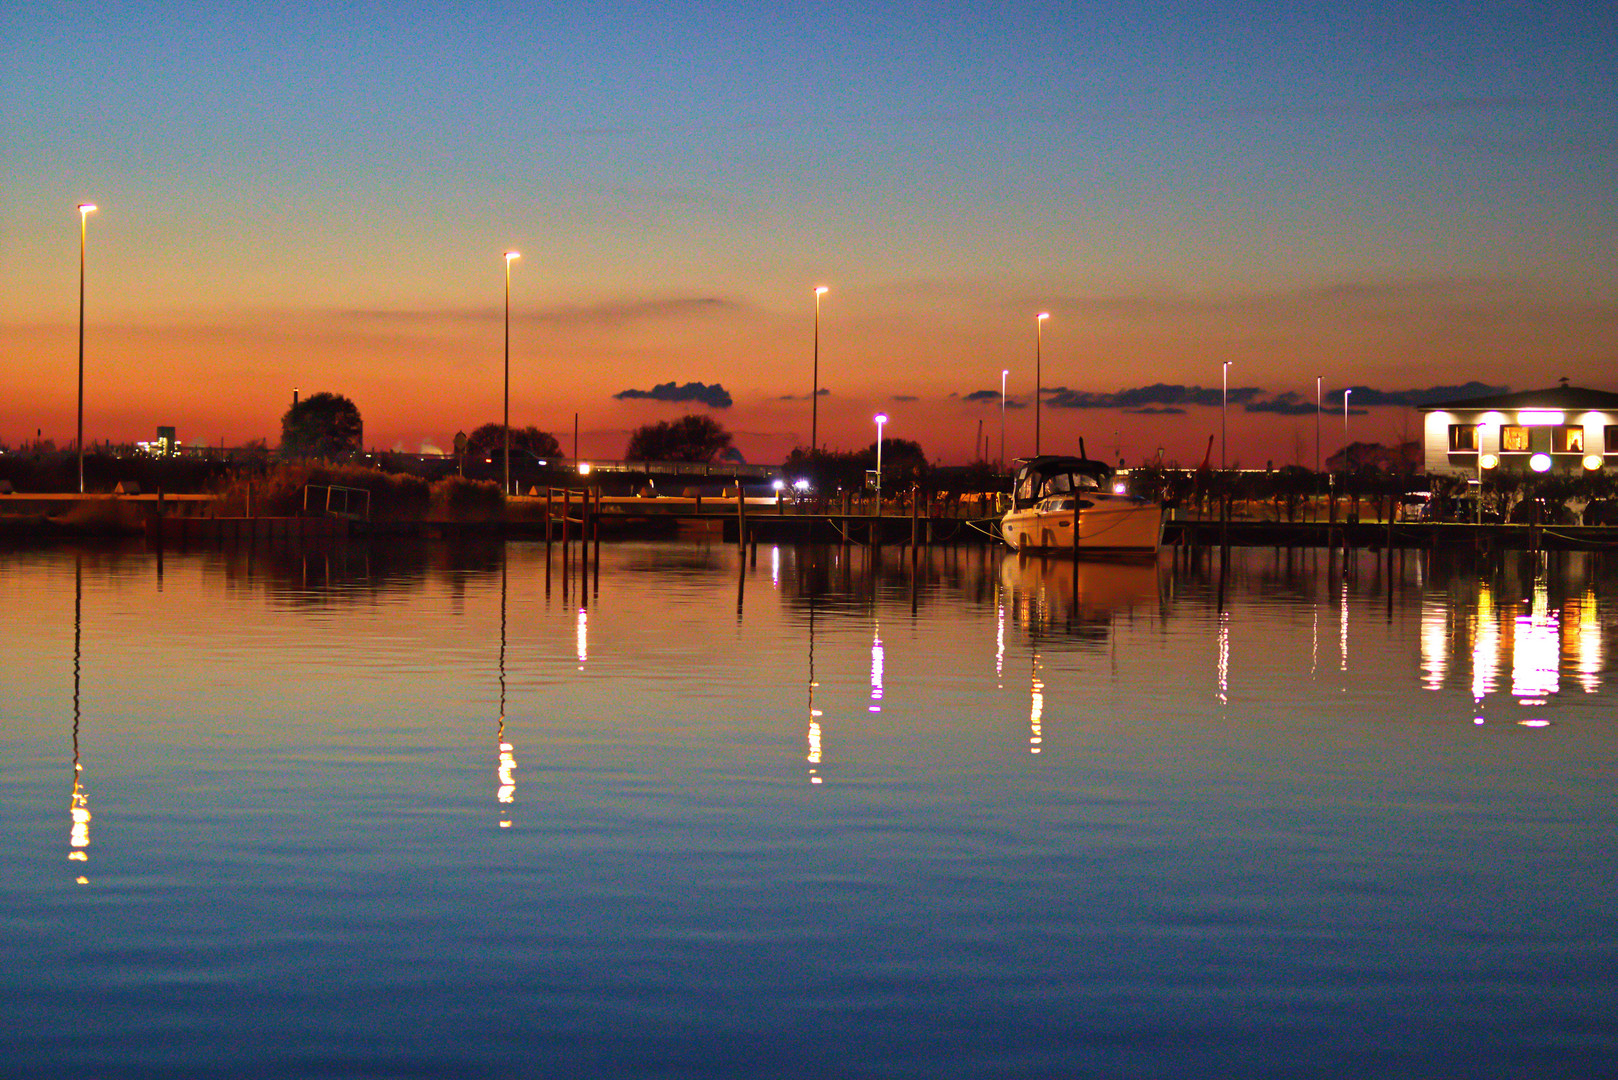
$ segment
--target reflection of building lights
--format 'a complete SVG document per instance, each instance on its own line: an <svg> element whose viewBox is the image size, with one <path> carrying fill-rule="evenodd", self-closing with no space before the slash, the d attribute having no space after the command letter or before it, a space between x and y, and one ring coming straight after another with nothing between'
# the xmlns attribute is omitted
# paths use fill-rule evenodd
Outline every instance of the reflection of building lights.
<svg viewBox="0 0 1618 1080"><path fill-rule="evenodd" d="M1551 468L1552 460L1548 454L1540 453L1536 453L1531 456L1529 460L1529 466L1533 471L1542 473L1547 471Z"/></svg>
<svg viewBox="0 0 1618 1080"><path fill-rule="evenodd" d="M1450 659L1450 638L1449 609L1445 597L1428 596L1423 599L1419 634L1423 675L1422 686L1429 691L1439 691L1444 685L1448 674Z"/></svg>
<svg viewBox="0 0 1618 1080"><path fill-rule="evenodd" d="M1596 693L1600 686L1600 678L1604 662L1601 631L1596 598L1593 591L1588 591L1580 601L1571 601L1565 606L1563 624L1564 643L1563 647L1564 665L1577 673L1577 681L1586 693Z"/></svg>
<svg viewBox="0 0 1618 1080"><path fill-rule="evenodd" d="M581 671L588 658L588 616L587 609L581 607L578 611L576 623L576 652Z"/></svg>
<svg viewBox="0 0 1618 1080"><path fill-rule="evenodd" d="M1546 719L1527 719L1518 721L1519 726L1530 728L1545 728L1551 726L1551 722Z"/></svg>
<svg viewBox="0 0 1618 1080"><path fill-rule="evenodd" d="M779 544L771 548L771 567L772 585L779 590L780 584L781 556Z"/></svg>
<svg viewBox="0 0 1618 1080"><path fill-rule="evenodd" d="M1512 695L1518 698L1544 700L1558 692L1559 686L1560 637L1557 613L1549 609L1547 584L1542 580L1536 583L1529 612L1516 618L1514 624L1512 665Z"/></svg>

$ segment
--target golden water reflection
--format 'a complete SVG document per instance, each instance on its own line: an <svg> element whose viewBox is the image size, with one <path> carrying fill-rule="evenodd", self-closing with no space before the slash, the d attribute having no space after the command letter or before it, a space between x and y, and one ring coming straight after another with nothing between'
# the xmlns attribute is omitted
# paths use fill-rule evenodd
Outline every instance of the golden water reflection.
<svg viewBox="0 0 1618 1080"><path fill-rule="evenodd" d="M1603 684L1606 635L1593 582L1573 580L1577 593L1558 595L1555 569L1539 562L1529 582L1514 581L1508 576L1450 583L1448 590L1430 589L1422 598L1419 629L1421 685L1432 692L1463 678L1474 700L1480 704L1491 695L1505 694L1524 705L1544 705L1568 688L1596 694Z"/></svg>

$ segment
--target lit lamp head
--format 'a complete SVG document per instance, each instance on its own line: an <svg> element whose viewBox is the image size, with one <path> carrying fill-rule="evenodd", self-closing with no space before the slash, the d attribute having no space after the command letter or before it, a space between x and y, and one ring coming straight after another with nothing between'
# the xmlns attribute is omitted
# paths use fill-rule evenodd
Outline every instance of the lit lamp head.
<svg viewBox="0 0 1618 1080"><path fill-rule="evenodd" d="M507 265L520 258L520 252L513 250L509 250L504 253L504 258Z"/></svg>
<svg viewBox="0 0 1618 1080"><path fill-rule="evenodd" d="M585 460L578 463L578 473L582 476L586 476L590 474L591 470L591 464Z"/></svg>
<svg viewBox="0 0 1618 1080"><path fill-rule="evenodd" d="M1529 458L1529 465L1532 470L1536 472L1543 473L1548 472L1552 465L1552 459L1548 454L1540 453L1536 453Z"/></svg>
<svg viewBox="0 0 1618 1080"><path fill-rule="evenodd" d="M885 414L877 414L874 418L874 422L880 427L888 421L888 416Z"/></svg>
<svg viewBox="0 0 1618 1080"><path fill-rule="evenodd" d="M1036 317L1036 322L1041 323L1048 320L1051 317L1049 312L1039 312Z"/></svg>
<svg viewBox="0 0 1618 1080"><path fill-rule="evenodd" d="M818 297L827 294L829 291L829 287L824 285L815 287L814 294Z"/></svg>
<svg viewBox="0 0 1618 1080"><path fill-rule="evenodd" d="M1480 468L1486 470L1495 468L1500 461L1496 455L1487 453L1480 456L1479 463Z"/></svg>
<svg viewBox="0 0 1618 1080"><path fill-rule="evenodd" d="M1604 463L1604 458L1600 455L1591 453L1587 455L1583 458L1582 463L1585 469L1591 471L1595 471L1601 469Z"/></svg>
<svg viewBox="0 0 1618 1080"><path fill-rule="evenodd" d="M78 204L77 208L81 214L81 219L89 214L97 211L98 207L92 203Z"/></svg>

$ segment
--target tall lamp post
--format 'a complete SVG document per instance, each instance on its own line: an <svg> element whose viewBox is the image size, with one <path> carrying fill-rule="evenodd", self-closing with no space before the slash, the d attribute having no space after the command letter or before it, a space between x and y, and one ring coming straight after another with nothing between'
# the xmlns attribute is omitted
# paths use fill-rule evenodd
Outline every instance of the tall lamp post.
<svg viewBox="0 0 1618 1080"><path fill-rule="evenodd" d="M503 492L508 498L511 494L510 469L510 449L511 445L509 407L510 360L510 319L511 263L521 256L517 250L509 250L504 253L505 269L504 361L503 426Z"/></svg>
<svg viewBox="0 0 1618 1080"><path fill-rule="evenodd" d="M811 456L818 448L818 369L820 302L822 296L829 292L829 287L822 285L814 288L815 306L813 350L813 382L811 398L812 407L811 414L811 435L810 450Z"/></svg>
<svg viewBox="0 0 1618 1080"><path fill-rule="evenodd" d="M1232 361L1224 361L1222 367L1222 400L1221 423L1221 472L1227 468L1227 456L1226 449L1228 402L1228 370L1231 365Z"/></svg>
<svg viewBox="0 0 1618 1080"><path fill-rule="evenodd" d="M78 204L81 221L78 344L77 434L76 439L78 482L78 493L83 494L85 490L84 473L84 352L85 330L85 297L87 230L87 216L98 209L94 203Z"/></svg>
<svg viewBox="0 0 1618 1080"><path fill-rule="evenodd" d="M881 513L881 499L883 428L888 419L887 414L877 414L874 418L878 433L876 452L876 481L875 485L876 499L876 512L879 517Z"/></svg>
<svg viewBox="0 0 1618 1080"><path fill-rule="evenodd" d="M1043 323L1050 318L1050 312L1039 312L1036 317L1036 434L1035 457L1039 456L1041 452L1040 425L1042 386L1041 356L1042 352L1042 333Z"/></svg>
<svg viewBox="0 0 1618 1080"><path fill-rule="evenodd" d="M1000 439L999 472L1004 473L1005 469L1005 432L1007 380L1009 369L1002 369L1002 388L1000 418Z"/></svg>

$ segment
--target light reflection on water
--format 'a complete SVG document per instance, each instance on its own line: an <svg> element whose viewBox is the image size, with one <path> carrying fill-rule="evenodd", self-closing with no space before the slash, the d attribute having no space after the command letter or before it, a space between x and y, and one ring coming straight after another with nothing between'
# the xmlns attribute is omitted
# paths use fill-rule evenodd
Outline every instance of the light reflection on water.
<svg viewBox="0 0 1618 1080"><path fill-rule="evenodd" d="M668 544L605 547L599 594L546 577L543 546L359 546L306 554L172 553L50 551L0 555L9 679L3 740L0 990L14 1006L0 1049L17 1075L484 1073L498 1065L573 1075L1226 1075L1599 1073L1614 1049L1613 708L1605 642L1618 627L1613 570L1594 555L1335 560L1320 552L1238 551L1222 587L1214 567L1048 563L970 549L933 551L912 580L909 558L854 549L777 550L741 569L730 547Z"/></svg>

